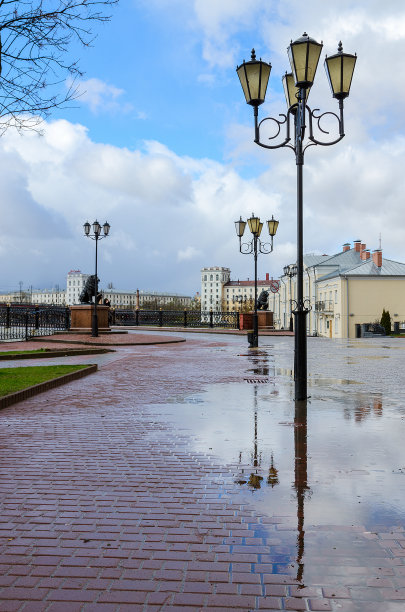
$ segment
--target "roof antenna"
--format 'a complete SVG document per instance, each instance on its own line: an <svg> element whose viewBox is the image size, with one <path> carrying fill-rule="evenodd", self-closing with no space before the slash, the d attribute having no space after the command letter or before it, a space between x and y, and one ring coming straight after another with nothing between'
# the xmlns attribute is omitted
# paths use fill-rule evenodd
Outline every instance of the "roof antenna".
<svg viewBox="0 0 405 612"><path fill-rule="evenodd" d="M381 239L381 232L379 235L379 248L380 252L382 250Z"/></svg>

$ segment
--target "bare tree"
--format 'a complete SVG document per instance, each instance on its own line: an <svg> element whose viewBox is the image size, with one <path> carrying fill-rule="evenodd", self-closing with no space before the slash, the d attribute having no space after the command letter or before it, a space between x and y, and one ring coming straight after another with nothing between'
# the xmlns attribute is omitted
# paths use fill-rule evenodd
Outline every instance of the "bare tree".
<svg viewBox="0 0 405 612"><path fill-rule="evenodd" d="M20 130L34 128L45 118L49 116L52 109L63 107L78 96L75 81L82 76L77 60L73 59L69 52L70 46L76 42L85 47L90 46L95 37L94 28L95 22L107 22L112 17L104 12L108 8L119 0L0 0L0 72L0 133L5 131L11 124Z"/></svg>

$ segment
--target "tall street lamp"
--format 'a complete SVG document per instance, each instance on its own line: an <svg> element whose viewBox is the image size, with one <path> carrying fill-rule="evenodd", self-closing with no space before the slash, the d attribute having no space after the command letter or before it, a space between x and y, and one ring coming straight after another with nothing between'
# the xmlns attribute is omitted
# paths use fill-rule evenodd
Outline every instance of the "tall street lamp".
<svg viewBox="0 0 405 612"><path fill-rule="evenodd" d="M295 264L290 264L292 265L288 265L283 268L284 274L286 276L289 278L289 292L290 300L289 298L290 310L290 314L289 331L293 331L293 327L292 306L292 298L291 281L292 277L296 276L297 274L297 265Z"/></svg>
<svg viewBox="0 0 405 612"><path fill-rule="evenodd" d="M98 318L97 307L98 285L97 267L98 249L98 241L108 236L110 228L110 226L106 221L101 228L101 226L97 220L91 225L88 221L83 225L85 235L95 241L96 248L95 251L95 271L94 294L94 307L92 315L92 337L98 337ZM89 234L92 228L94 234ZM103 230L103 235L101 235L101 230Z"/></svg>
<svg viewBox="0 0 405 612"><path fill-rule="evenodd" d="M357 55L344 53L341 41L337 53L325 59L325 67L333 97L339 101L339 115L331 112L319 113L319 109L311 110L307 103L307 99L314 80L322 45L304 33L302 37L291 43L287 49L292 72L284 74L283 83L287 104L287 114L281 114L278 119L269 116L258 123L258 108L265 100L266 91L272 65L257 59L253 48L250 61L241 63L237 70L247 103L254 107L255 136L254 140L258 145L268 149L286 147L293 150L296 158L297 172L297 302L294 312L295 320L295 400L307 399L307 357L306 334L306 316L309 311L304 304L303 287L303 175L304 153L307 148L314 145L328 146L337 143L344 137L343 101L349 94ZM322 119L325 115L337 118L338 135L334 140L322 141L314 136L314 125L322 135L330 133L321 125ZM282 124L286 125L284 141L272 145L260 141L260 132L262 125L269 120L275 127L275 134L266 138L267 142L277 138L280 134ZM292 144L290 124L294 119L294 140ZM309 132L306 142L305 137L306 126Z"/></svg>
<svg viewBox="0 0 405 612"><path fill-rule="evenodd" d="M239 238L240 252L243 254L254 254L254 303L253 326L253 333L248 335L250 347L254 348L258 346L258 325L257 302L257 259L258 253L267 254L273 252L273 239L276 233L279 223L274 217L267 221L268 231L271 239L270 243L263 243L260 239L263 224L260 219L253 214L247 221L250 230L253 236L252 240L247 243L242 243L242 238L246 226L246 222L240 216L240 220L235 222L236 232Z"/></svg>

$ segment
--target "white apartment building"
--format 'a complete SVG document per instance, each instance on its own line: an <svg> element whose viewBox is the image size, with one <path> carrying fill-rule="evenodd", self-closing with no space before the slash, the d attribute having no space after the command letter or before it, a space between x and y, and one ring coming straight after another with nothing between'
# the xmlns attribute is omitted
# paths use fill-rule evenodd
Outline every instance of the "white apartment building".
<svg viewBox="0 0 405 612"><path fill-rule="evenodd" d="M66 306L66 291L55 288L50 290L32 290L30 296L30 300L32 304L38 304L57 305Z"/></svg>
<svg viewBox="0 0 405 612"><path fill-rule="evenodd" d="M66 298L66 291L57 288L40 290L32 289L20 291L16 291L0 294L0 302L8 304L17 303L31 304L38 305L42 304L53 305L59 305L64 306Z"/></svg>
<svg viewBox="0 0 405 612"><path fill-rule="evenodd" d="M190 305L192 300L191 296L186 296L181 294L165 292L141 291L124 292L108 289L110 290L102 290L102 296L110 301L111 307L116 308L141 309L146 304L151 304L155 303L157 307L163 307L175 301L184 308Z"/></svg>
<svg viewBox="0 0 405 612"><path fill-rule="evenodd" d="M90 275L82 273L80 270L70 270L67 275L66 301L66 305L71 306L69 305L80 304L79 298L87 280Z"/></svg>
<svg viewBox="0 0 405 612"><path fill-rule="evenodd" d="M224 285L230 280L230 269L225 267L206 267L201 270L201 311L222 311L223 289Z"/></svg>

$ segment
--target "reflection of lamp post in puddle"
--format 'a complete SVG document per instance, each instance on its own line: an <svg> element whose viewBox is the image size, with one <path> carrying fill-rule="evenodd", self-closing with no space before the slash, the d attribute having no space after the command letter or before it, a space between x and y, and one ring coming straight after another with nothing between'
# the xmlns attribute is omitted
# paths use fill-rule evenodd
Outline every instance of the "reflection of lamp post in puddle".
<svg viewBox="0 0 405 612"><path fill-rule="evenodd" d="M263 477L258 473L260 469L262 457L258 447L258 406L257 395L258 387L256 383L254 386L254 427L253 452L251 455L251 466L255 469L250 473L248 481L244 478L240 478L234 482L241 485L246 484L252 489L256 490L261 488ZM271 455L271 464L269 470L269 474L266 482L273 488L275 485L279 484L278 475L278 471L274 465L273 452ZM242 463L242 451L239 454L239 463Z"/></svg>
<svg viewBox="0 0 405 612"><path fill-rule="evenodd" d="M302 582L304 570L304 565L303 561L305 544L304 513L304 504L306 492L310 490L308 485L307 466L307 401L295 401L294 433L295 469L294 488L296 492L297 500L297 562L298 566L297 571L297 581Z"/></svg>

